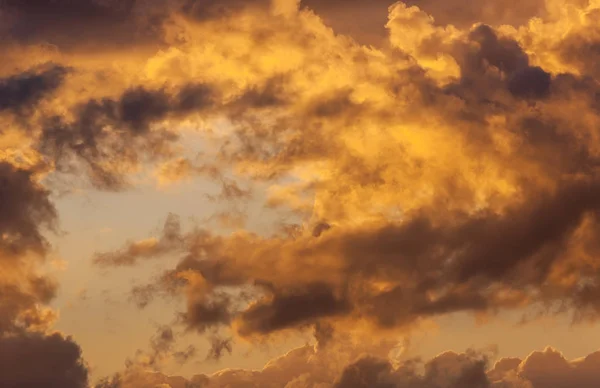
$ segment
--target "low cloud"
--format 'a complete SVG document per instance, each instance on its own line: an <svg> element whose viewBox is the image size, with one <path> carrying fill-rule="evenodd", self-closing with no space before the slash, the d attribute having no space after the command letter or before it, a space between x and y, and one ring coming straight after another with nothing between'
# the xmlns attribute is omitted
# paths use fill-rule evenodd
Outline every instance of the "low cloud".
<svg viewBox="0 0 600 388"><path fill-rule="evenodd" d="M144 373L130 374L114 387L127 388L136 388L151 381L155 384L168 384L171 388L186 387L253 387L340 388L463 388L541 388L592 387L597 385L600 380L598 372L598 353L593 353L582 359L568 360L558 351L552 348L533 352L523 360L516 358L503 358L491 364L492 353L469 350L464 353L444 352L429 360L409 359L391 359L384 356L366 356L355 347L338 343L335 350L316 350L311 346L297 348L267 363L262 370L224 370L211 375L198 375L188 379L172 377L157 373ZM342 361L333 356L333 352L346 351ZM382 347L380 353L385 353Z"/></svg>

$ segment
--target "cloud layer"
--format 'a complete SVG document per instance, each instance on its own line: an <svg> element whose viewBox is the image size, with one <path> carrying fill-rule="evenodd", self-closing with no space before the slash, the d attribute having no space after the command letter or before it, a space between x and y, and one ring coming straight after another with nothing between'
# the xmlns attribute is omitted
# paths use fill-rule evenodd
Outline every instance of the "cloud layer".
<svg viewBox="0 0 600 388"><path fill-rule="evenodd" d="M522 360L503 360L491 367L484 355L446 353L422 364L389 362L386 354L349 358L331 370L312 369L336 332L360 332L375 337L409 330L436 317L462 311L491 316L530 308L571 315L574 321L597 318L600 307L598 224L600 181L597 170L600 154L600 74L598 70L600 2L552 0L453 2L435 0L391 2L265 0L243 1L162 0L6 1L0 4L0 47L7 59L0 66L0 340L22 352L25 360L35 353L31 374L10 366L14 374L0 375L0 386L86 386L88 377L79 346L50 328L57 314L47 308L59 286L42 268L50 248L45 235L57 230L58 215L50 197L53 190L89 188L110 191L128 190L144 179L166 185L196 176L214 180L223 190L211 199L225 203L231 213L214 214L236 231L228 234L203 225L185 230L175 215L168 216L161 236L126 243L118 251L98 252L93 264L105 268L133 267L145 261L175 257L176 263L151 282L134 287L131 299L142 309L161 295L182 299L186 309L174 314L177 326L213 337L211 358L233 350L235 340L261 341L314 329L324 349L301 348L259 371L229 371L197 378L201 386L251 386L312 387L590 387L600 379L593 371L597 356L569 362L551 348ZM159 362L133 362L111 385L168 384L174 387L185 382L143 372ZM260 231L243 229L248 217L241 209L252 200L294 224ZM150 359L162 359L173 352L173 334L167 327L151 346ZM191 133L202 140L202 154L187 143ZM0 358L0 368L14 361ZM46 360L55 351L64 357Z"/></svg>
<svg viewBox="0 0 600 388"><path fill-rule="evenodd" d="M240 388L244 387L331 388L460 388L533 388L594 387L598 381L598 352L581 359L568 360L558 351L550 347L543 350L533 352L524 359L503 358L490 365L489 354L470 350L464 353L444 352L429 360L411 359L394 360L381 355L390 348L368 349L380 356L362 354L346 344L339 343L335 349L317 350L311 346L297 348L282 356L269 362L262 370L226 370L210 375L198 375L189 379L132 369L97 386L103 388L113 387L132 388L155 386L176 388L191 387L221 387Z"/></svg>

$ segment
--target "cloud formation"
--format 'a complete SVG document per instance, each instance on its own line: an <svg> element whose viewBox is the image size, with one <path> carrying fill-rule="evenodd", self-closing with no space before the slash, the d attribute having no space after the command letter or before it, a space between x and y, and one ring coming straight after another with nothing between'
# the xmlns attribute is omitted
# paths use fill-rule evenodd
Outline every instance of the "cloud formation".
<svg viewBox="0 0 600 388"><path fill-rule="evenodd" d="M216 155L220 165L234 166L240 176L269 184L267 204L294 210L305 224L300 235L271 237L242 231L226 236L200 229L181 234L181 244L160 253L181 256L179 264L143 289L144 305L156 294L184 294L188 308L179 316L189 328L230 330L247 339L289 330L304 330L320 322L342 327L366 324L373 330L408 328L427 318L462 311L490 314L532 306L565 306L575 316L595 316L597 309L595 280L599 268L589 259L597 254L593 239L597 232L598 190L596 137L592 128L599 122L596 97L599 85L585 63L568 60L559 49L542 52L542 41L531 38L541 28L560 28L566 17L551 3L532 2L530 12L541 20L511 13L509 4L497 23L481 24L496 6L486 3L462 19L444 20L441 2L423 3L420 8L399 2L390 7L387 28L391 49L367 48L328 29L306 3L298 8L284 0L265 10L259 2L244 8L232 3L230 12L205 13L201 22L183 21L184 45L152 59L158 69L182 69L219 62L225 70L210 69L199 77L217 77L230 83L220 91L224 99L220 112L231 124ZM103 265L131 265L154 254L136 253L138 242L123 248L127 261L116 253L102 253ZM222 35L219 54L207 48L204 37L220 31L223 25L233 32ZM577 5L582 29L597 11L596 3ZM266 14L273 19L269 26L258 22ZM365 361L365 369L383 366Z"/></svg>
<svg viewBox="0 0 600 388"><path fill-rule="evenodd" d="M0 79L0 110L11 110L19 112L27 108L31 109L38 102L47 94L53 92L61 85L68 70L61 66L51 64L40 69L36 69L23 73Z"/></svg>
<svg viewBox="0 0 600 388"><path fill-rule="evenodd" d="M249 217L236 208L233 221L223 212L214 215L235 230L228 235L203 225L187 230L170 214L160 236L132 242L115 251L99 252L92 261L99 267L133 267L144 261L175 257L176 263L151 282L132 289L132 299L142 309L159 296L182 298L185 308L174 315L185 329L213 336L212 359L231 351L235 339L260 340L315 329L320 347L298 349L260 371L228 371L191 380L203 386L249 385L295 387L536 387L591 386L599 380L592 370L596 356L570 362L553 350L534 353L524 360L502 360L489 371L486 356L446 353L422 364L422 374L410 363L397 364L382 355L349 358L332 370L320 370L310 360L339 345L332 339L337 331L361 330L373 335L406 330L436 317L462 311L491 315L533 307L571 314L575 320L596 319L600 308L598 245L600 118L598 55L600 3L594 0L481 1L477 2L429 0L385 1L238 0L4 1L0 5L0 48L8 58L0 67L0 340L29 352L47 345L66 357L49 371L43 359L35 361L47 386L85 386L87 371L75 342L49 330L56 314L47 309L59 286L41 268L50 247L44 233L56 229L58 215L50 198L54 181L77 187L83 181L100 190L123 191L148 178L165 184L199 175L216 181L223 190L212 199L231 204L255 201L282 219L294 218L287 234L244 229ZM142 372L173 352L174 334L165 328L154 340L144 360L108 384L182 384L186 381ZM21 386L40 384L15 369L16 375L0 376L0 385Z"/></svg>
<svg viewBox="0 0 600 388"><path fill-rule="evenodd" d="M237 388L248 387L341 388L384 388L534 388L593 387L599 381L598 368L598 353L593 353L581 359L568 360L558 351L549 347L542 351L534 351L523 360L516 358L502 358L492 364L488 353L469 350L464 353L445 352L428 360L412 359L391 359L385 356L385 347L378 349L380 356L366 356L347 344L343 347L340 343L335 350L316 350L310 345L295 349L267 363L262 370L226 370L210 375L196 375L189 379L139 371L123 376L118 384L110 387L131 388L162 384L171 388L188 387L208 388L225 387ZM346 351L340 360L334 352ZM101 385L97 387L108 387L111 385Z"/></svg>
<svg viewBox="0 0 600 388"><path fill-rule="evenodd" d="M42 234L42 228L54 229L56 220L56 210L49 198L49 192L40 185L36 172L19 168L3 160L0 165L0 346L0 385L6 387L40 388L45 387L84 388L88 387L88 369L82 358L81 349L76 343L60 334L51 332L50 328L57 315L45 306L56 296L57 284L52 278L42 273L38 268L49 248L47 241Z"/></svg>
<svg viewBox="0 0 600 388"><path fill-rule="evenodd" d="M9 388L40 388L44 387L53 388L88 388L88 370L81 357L81 348L69 338L65 338L59 334L54 334L47 336L36 334L27 334L25 335L4 337L0 338L0 345L2 349L0 357L0 381L3 386Z"/></svg>

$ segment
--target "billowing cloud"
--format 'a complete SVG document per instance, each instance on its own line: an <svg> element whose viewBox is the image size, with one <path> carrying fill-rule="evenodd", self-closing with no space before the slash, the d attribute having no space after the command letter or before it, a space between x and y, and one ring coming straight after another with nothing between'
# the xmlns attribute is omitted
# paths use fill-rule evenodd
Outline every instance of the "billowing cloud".
<svg viewBox="0 0 600 388"><path fill-rule="evenodd" d="M86 388L88 383L88 371L79 345L58 333L51 333L49 329L57 315L45 306L56 296L57 284L52 278L43 274L38 267L50 247L42 234L43 228L52 229L56 226L56 211L49 199L49 192L39 184L38 172L22 169L2 160L0 167L0 346L0 385L12 388L23 387L36 388L47 387ZM26 93L35 93L36 85Z"/></svg>
<svg viewBox="0 0 600 388"><path fill-rule="evenodd" d="M54 158L57 169L69 171L72 166L72 155L85 162L95 186L102 188L118 189L127 183L122 180L131 170L135 171L139 158L157 158L170 153L169 145L176 140L177 134L165 129L152 130L151 124L171 116L175 116L194 110L200 110L210 104L210 89L203 85L187 85L172 96L161 90L147 90L141 87L126 90L117 100L107 98L100 100L93 99L74 108L74 118L68 121L59 116L49 117L43 122L39 148L42 153ZM132 168L128 172L128 164Z"/></svg>
<svg viewBox="0 0 600 388"><path fill-rule="evenodd" d="M136 286L131 298L142 308L161 295L183 298L185 308L174 315L184 328L214 337L210 357L217 358L238 339L262 340L280 333L316 329L320 347L295 350L297 373L282 373L284 358L260 371L228 371L198 379L197 384L278 386L489 387L520 383L537 387L593 384L592 358L572 363L550 349L521 361L505 360L486 373L486 357L446 353L422 364L424 374L377 355L347 359L333 370L314 372L310 359L334 346L333 332L359 329L375 334L409 329L428 319L456 312L494 314L531 307L557 307L577 319L596 318L600 309L598 246L600 123L598 55L598 2L549 0L457 2L430 0L395 2L263 0L5 1L0 5L0 46L8 59L0 67L0 286L0 341L16 339L70 347L69 358L57 370L80 362L75 343L48 331L55 314L46 309L58 286L39 266L50 247L43 233L56 227L57 213L49 197L55 181L76 187L84 177L95 189L121 191L150 176L164 184L203 175L219 183L222 191L211 198L230 204L261 201L280 223L293 218L291 233L269 234L276 224L243 230L253 220L238 208L212 216L234 231L227 235L204 225L187 231L170 215L160 236L127 243L117 251L99 252L93 262L102 267L134 266L145 260L174 257L176 262L150 283ZM173 353L173 333L163 329L137 367L154 368L163 355ZM108 384L137 384L132 369ZM179 380L145 375L152 384L184 384ZM86 371L78 369L72 376L81 385Z"/></svg>
<svg viewBox="0 0 600 388"><path fill-rule="evenodd" d="M138 371L122 377L119 383L112 386L123 388L136 388L148 383L159 384L169 384L172 388L189 386L198 387L274 387L319 388L368 388L372 387L399 388L534 388L593 387L600 381L597 352L580 359L568 360L558 351L552 348L533 352L523 360L516 358L499 359L493 365L490 360L492 353L469 350L464 353L445 352L427 360L387 357L384 352L391 349L383 347L377 351L370 349L376 356L366 356L358 350L360 346L339 343L334 350L318 350L308 345L291 351L285 355L270 361L262 370L224 370L211 375L198 375L188 379ZM333 355L342 350L346 352L341 358Z"/></svg>
<svg viewBox="0 0 600 388"><path fill-rule="evenodd" d="M34 69L23 73L0 79L0 110L6 110L10 109L17 112L30 110L47 94L52 92L61 85L68 70L62 66L49 64L39 69Z"/></svg>
<svg viewBox="0 0 600 388"><path fill-rule="evenodd" d="M84 388L88 387L88 370L81 357L81 348L69 338L65 338L59 334L45 336L37 334L27 334L18 336L12 336L0 338L0 345L2 349L0 356L0 382L2 386L9 388L21 387L26 388Z"/></svg>
<svg viewBox="0 0 600 388"><path fill-rule="evenodd" d="M502 215L485 211L469 214L454 212L436 215L419 212L404 222L367 228L333 229L317 238L311 233L296 239L268 239L243 234L227 238L215 236L206 231L194 231L185 237L184 259L174 271L169 271L147 291L187 289L189 311L184 315L190 324L204 329L206 325L235 323L240 335L265 334L293 327L302 328L321 319L344 317L370 320L377 326L389 327L409 325L423 318L460 311L491 312L540 303L569 300L574 311L596 309L597 305L584 296L588 294L579 282L565 283L564 278L583 279L593 275L588 266L574 262L569 258L573 238L590 226L586 222L597 210L598 189L596 182L566 182L549 196L541 194L532 202L527 201L514 207L508 207ZM257 299L246 308L237 311L232 295L225 293L226 288L254 286ZM148 254L134 251L143 241L125 249L127 260L121 259L118 253L106 253L98 257L113 258L111 265L131 265ZM178 245L170 253L183 249Z"/></svg>

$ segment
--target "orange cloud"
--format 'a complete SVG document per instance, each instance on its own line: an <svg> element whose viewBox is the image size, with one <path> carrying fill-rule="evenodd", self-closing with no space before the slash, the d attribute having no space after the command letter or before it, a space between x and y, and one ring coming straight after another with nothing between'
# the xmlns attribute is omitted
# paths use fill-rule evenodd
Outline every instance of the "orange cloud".
<svg viewBox="0 0 600 388"><path fill-rule="evenodd" d="M360 28L348 26L358 2L275 0L239 1L64 1L3 2L0 8L0 36L8 64L0 64L0 199L0 292L0 342L18 333L17 339L43 343L59 337L32 333L47 330L54 316L41 307L52 300L58 286L39 269L49 248L43 232L56 226L57 213L50 199L51 178L111 191L127 190L148 168L161 185L200 175L216 180L223 189L216 199L230 203L261 199L265 206L296 217L301 225L286 235L271 236L244 230L247 215L238 211L213 217L236 231L228 235L202 228L184 232L175 216L169 216L161 236L125 244L119 251L99 253L93 263L102 266L131 266L148 259L175 255L179 262L153 283L134 289L134 300L143 308L157 295L182 296L187 307L176 316L185 327L204 333L222 330L251 339L315 327L349 330L358 327L377 332L406 329L432 317L463 311L489 314L563 302L576 319L596 317L600 308L597 255L600 138L595 130L600 123L598 55L600 5L596 0L567 2L552 0L458 2L437 1L373 2L364 12L383 11L377 27L371 18ZM375 358L348 361L327 384L350 386L362 378L368 386L440 385L433 370L448 369L456 386L500 386L506 378L534 387L582 378L589 370L546 350L519 363L504 361L495 372L510 375L492 383L479 358L448 353L426 363L424 376ZM193 148L182 136L186 126L195 126L209 151L193 161L183 154ZM292 386L309 386L310 371L285 381ZM554 363L555 378L543 382L545 363ZM229 371L206 381L236 381ZM266 378L261 373L239 372L247 380ZM57 346L71 343L60 336Z"/></svg>

